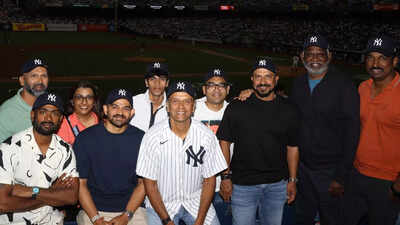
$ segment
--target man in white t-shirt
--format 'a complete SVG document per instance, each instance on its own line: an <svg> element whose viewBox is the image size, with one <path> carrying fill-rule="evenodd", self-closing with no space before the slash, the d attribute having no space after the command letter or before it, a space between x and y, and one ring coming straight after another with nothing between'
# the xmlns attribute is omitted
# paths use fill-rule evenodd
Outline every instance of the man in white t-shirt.
<svg viewBox="0 0 400 225"><path fill-rule="evenodd" d="M202 88L204 97L196 100L196 109L194 113L194 119L200 121L210 128L214 133L216 133L222 119L225 109L228 104L225 100L228 94L229 94L230 86L222 69L218 68L214 68L207 74L204 79L204 83ZM217 176L216 183L216 192L213 199L213 204L216 211L219 220L221 225L232 225L232 217L229 204L228 202L224 202L219 193L220 182L221 180L220 176ZM231 149L231 156L232 154L232 147Z"/></svg>
<svg viewBox="0 0 400 225"><path fill-rule="evenodd" d="M145 93L140 94L133 97L133 107L135 111L134 117L131 119L130 124L146 132L151 126L167 118L167 113L165 109L166 101L165 90L168 85L169 80L168 78L169 74L167 64L159 62L155 62L148 65L145 76L145 84L148 89Z"/></svg>

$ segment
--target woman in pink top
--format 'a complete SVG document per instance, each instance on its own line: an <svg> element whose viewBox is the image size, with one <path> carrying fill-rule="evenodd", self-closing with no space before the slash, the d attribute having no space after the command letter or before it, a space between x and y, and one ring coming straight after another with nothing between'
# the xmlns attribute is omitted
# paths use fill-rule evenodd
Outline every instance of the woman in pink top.
<svg viewBox="0 0 400 225"><path fill-rule="evenodd" d="M68 116L64 117L63 121L59 130L57 134L66 142L72 145L74 142L77 135L85 129L98 123L99 121L99 111L100 107L97 87L88 81L80 81L76 87L73 90L71 99L67 108L67 112L72 113Z"/></svg>

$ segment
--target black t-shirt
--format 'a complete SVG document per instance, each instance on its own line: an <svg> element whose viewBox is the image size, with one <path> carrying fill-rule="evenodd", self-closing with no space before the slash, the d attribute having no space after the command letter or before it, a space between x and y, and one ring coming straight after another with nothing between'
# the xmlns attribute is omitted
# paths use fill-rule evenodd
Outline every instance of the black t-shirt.
<svg viewBox="0 0 400 225"><path fill-rule="evenodd" d="M230 165L232 172L232 180L234 184L245 185L250 185L270 183L276 182L288 177L288 170L286 153L287 151L286 146L297 146L297 142L296 138L297 134L299 121L296 109L285 99L279 96L272 101L263 101L258 98L254 94L244 102L238 101L231 102L225 111L221 124L217 132L218 139L235 143L232 160Z"/></svg>
<svg viewBox="0 0 400 225"><path fill-rule="evenodd" d="M144 132L134 126L128 125L128 127L122 134L113 134L107 131L102 122L100 124L87 128L78 135L74 143L74 149L77 159L77 167L81 178L87 179L87 185L97 209L101 211L112 212L119 212L124 211L127 204L137 183L136 170L137 159L141 142L144 135Z"/></svg>

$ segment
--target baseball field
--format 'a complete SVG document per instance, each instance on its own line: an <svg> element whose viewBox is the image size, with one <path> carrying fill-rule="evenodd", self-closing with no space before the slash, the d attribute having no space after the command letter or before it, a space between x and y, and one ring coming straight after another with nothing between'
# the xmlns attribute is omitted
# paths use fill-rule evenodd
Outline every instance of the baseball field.
<svg viewBox="0 0 400 225"><path fill-rule="evenodd" d="M229 81L234 85L230 97L236 96L239 91L250 86L249 71L254 60L260 56L270 56L278 67L278 72L281 77L279 82L286 90L290 89L291 78L305 72L300 63L297 72L291 69L291 56L274 54L255 48L241 48L230 46L158 39L117 33L78 32L2 32L0 39L0 56L2 67L0 71L0 102L13 95L19 87L17 79L21 65L28 59L34 57L41 57L48 62L50 74L50 88L66 96L70 88L79 80L90 80L99 86L103 94L114 88L121 87L128 88L135 94L145 91L143 74L148 63L154 61L167 61L172 80L179 79L188 80L194 83L196 87L200 87L202 78L207 71L216 66L221 67L229 77ZM353 66L338 64L359 79L364 79L364 73L362 66Z"/></svg>

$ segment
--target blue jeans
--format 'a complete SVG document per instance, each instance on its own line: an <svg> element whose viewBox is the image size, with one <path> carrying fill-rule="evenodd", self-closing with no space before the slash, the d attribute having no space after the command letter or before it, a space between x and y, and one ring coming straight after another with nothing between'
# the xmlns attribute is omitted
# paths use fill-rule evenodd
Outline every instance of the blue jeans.
<svg viewBox="0 0 400 225"><path fill-rule="evenodd" d="M254 185L233 185L233 190L231 199L233 220L233 225L256 225L256 213L258 209L258 212L261 225L281 225L284 206L287 200L287 181L283 180L275 183Z"/></svg>
<svg viewBox="0 0 400 225"><path fill-rule="evenodd" d="M185 210L183 206L181 206L177 214L174 216L173 221L175 225L179 225L180 224L179 221L181 220L187 225L193 225L195 221L195 219L190 213ZM154 209L150 208L146 208L147 214L147 223L150 225L162 225L161 219L155 211ZM212 221L211 225L220 225L218 220L217 216L215 216L213 221Z"/></svg>
<svg viewBox="0 0 400 225"><path fill-rule="evenodd" d="M232 225L232 213L231 206L230 202L225 202L220 195L219 192L215 192L214 198L212 203L216 211L218 219L221 225Z"/></svg>

